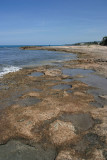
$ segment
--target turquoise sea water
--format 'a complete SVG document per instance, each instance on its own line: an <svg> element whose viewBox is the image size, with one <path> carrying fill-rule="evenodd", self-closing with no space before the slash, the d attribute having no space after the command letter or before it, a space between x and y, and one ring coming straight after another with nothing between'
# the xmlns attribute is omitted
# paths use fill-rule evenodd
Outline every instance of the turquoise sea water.
<svg viewBox="0 0 107 160"><path fill-rule="evenodd" d="M47 64L53 65L57 62L64 61L77 58L76 57L76 55L71 53L58 52L54 51L38 50L21 50L19 47L21 46L0 46L0 77L1 77L5 74L6 74L10 72L14 72L22 68L26 67L30 67L44 65L49 65Z"/></svg>

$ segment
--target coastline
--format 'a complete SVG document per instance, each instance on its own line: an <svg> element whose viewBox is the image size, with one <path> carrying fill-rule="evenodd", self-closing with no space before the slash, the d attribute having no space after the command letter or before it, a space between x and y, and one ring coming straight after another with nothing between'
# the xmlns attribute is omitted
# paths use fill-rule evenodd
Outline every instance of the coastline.
<svg viewBox="0 0 107 160"><path fill-rule="evenodd" d="M83 60L85 56L87 60L87 63L91 63L92 67L91 66L89 67L85 66L83 67L95 69L98 73L104 75L106 78L107 76L107 48L106 46L94 45L88 45L90 46L84 45L86 46L51 46L47 47L41 46L38 47L38 46L33 47L31 46L20 47L20 49L27 50L44 50L55 51L59 51L71 53L74 53L78 55L79 59L82 59L83 56ZM89 62L88 61L88 56L90 60L91 61L93 62Z"/></svg>
<svg viewBox="0 0 107 160"><path fill-rule="evenodd" d="M0 89L3 91L0 94L1 103L0 103L2 110L0 121L0 130L1 134L0 139L0 144L4 144L4 146L10 142L14 145L11 139L19 141L25 144L25 149L28 144L32 148L37 145L39 145L38 150L40 155L47 155L47 159L54 160L60 160L69 158L76 158L82 160L84 159L93 160L97 157L98 160L106 160L107 147L107 105L106 101L107 99L106 95L100 94L97 89L98 94L94 93L89 93L89 90L94 91L96 90L95 86L90 86L84 82L81 81L81 78L85 78L86 75L90 76L96 76L99 74L107 77L107 57L106 53L107 49L106 47L94 46L77 47L62 46L53 47L49 47L23 48L21 49L28 49L32 50L37 49L59 51L70 52L78 54L78 59L59 63L61 65L53 67L49 65L31 68L27 69L23 69L17 72L6 74L0 81L4 88ZM85 71L87 75L77 74L73 74L72 69L78 69L74 72L80 73ZM102 104L97 107L97 102L95 98ZM33 76L32 73L39 74ZM44 152L39 148L44 148ZM51 152L50 158L48 157ZM98 71L93 73L92 71ZM51 151L48 149L51 148ZM70 76L70 72L72 73Z"/></svg>

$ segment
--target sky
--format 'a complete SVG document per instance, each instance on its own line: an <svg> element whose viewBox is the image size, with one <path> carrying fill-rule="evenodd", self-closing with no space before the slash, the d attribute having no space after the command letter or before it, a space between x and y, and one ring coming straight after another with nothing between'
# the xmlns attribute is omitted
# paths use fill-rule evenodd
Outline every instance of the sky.
<svg viewBox="0 0 107 160"><path fill-rule="evenodd" d="M79 42L96 41L100 41L103 36L107 36L107 0L0 0L0 45L57 45L70 44Z"/></svg>

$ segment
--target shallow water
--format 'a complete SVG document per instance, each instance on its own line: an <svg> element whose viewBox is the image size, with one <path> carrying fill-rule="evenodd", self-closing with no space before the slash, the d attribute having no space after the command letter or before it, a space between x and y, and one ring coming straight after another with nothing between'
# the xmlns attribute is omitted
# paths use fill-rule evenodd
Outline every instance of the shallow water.
<svg viewBox="0 0 107 160"><path fill-rule="evenodd" d="M77 142L76 143L74 147L74 148L77 152L81 154L85 153L84 155L84 159L86 157L86 153L91 153L92 156L93 148L97 146L99 148L103 147L104 148L105 143L104 142L99 135L96 134L91 132L92 133L88 133L86 134Z"/></svg>
<svg viewBox="0 0 107 160"><path fill-rule="evenodd" d="M73 87L71 85L63 84L58 84L60 85L56 85L52 87L52 89L63 90L69 89Z"/></svg>
<svg viewBox="0 0 107 160"><path fill-rule="evenodd" d="M38 77L44 75L43 73L39 72L34 72L32 73L28 76Z"/></svg>
<svg viewBox="0 0 107 160"><path fill-rule="evenodd" d="M107 79L99 75L96 75L94 71L92 70L80 69L76 68L78 69L72 69L64 68L63 70L63 74L73 77L73 80L78 80L87 84L92 87L94 87L94 89L88 90L88 93L95 95L94 96L95 101L90 103L92 105L98 107L104 107L104 105L107 105L107 99L101 98L100 95L107 95ZM70 80L68 79L64 80L69 82ZM79 76L76 75L81 75Z"/></svg>
<svg viewBox="0 0 107 160"><path fill-rule="evenodd" d="M38 50L22 50L17 47L13 47L11 46L9 47L0 47L0 76L2 76L10 72L14 72L19 70L20 69L24 67L31 67L45 65L54 65L54 62L56 66L57 61L59 64L59 62L71 59L75 59L76 57L76 55L71 53L58 52L54 51Z"/></svg>
<svg viewBox="0 0 107 160"><path fill-rule="evenodd" d="M64 75L67 75L73 77L74 80L79 80L89 85L90 86L94 87L98 89L100 89L99 92L98 91L98 90L95 91L99 93L103 94L107 94L107 79L99 75L96 75L95 72L96 71L83 69L76 68L78 69L72 69L64 68L62 72L63 72ZM80 77L76 77L76 75L80 75Z"/></svg>
<svg viewBox="0 0 107 160"><path fill-rule="evenodd" d="M28 97L21 99L17 99L19 100L15 103L18 104L23 107L31 106L36 104L40 102L41 102L41 100L35 97Z"/></svg>
<svg viewBox="0 0 107 160"><path fill-rule="evenodd" d="M0 101L0 109L3 109L7 107L11 106L15 104L20 104L18 105L24 106L33 105L41 101L41 100L35 97L30 97L23 99L19 98L21 97L25 94L27 94L27 93L35 91L36 92L41 92L42 90L35 88L31 88L27 87L29 88L23 88L19 90L15 89L17 90L11 92L9 96L10 97L2 98ZM0 87L1 93L3 89L8 90L8 88L3 88L6 86L2 86L2 87L1 89Z"/></svg>
<svg viewBox="0 0 107 160"><path fill-rule="evenodd" d="M65 79L61 81L65 82L72 82L74 80L72 79Z"/></svg>
<svg viewBox="0 0 107 160"><path fill-rule="evenodd" d="M59 118L59 119L64 121L67 122L72 122L75 127L76 127L77 131L82 132L80 131L85 131L92 127L94 124L94 122L91 116L87 113L79 113L75 114L67 113L63 113Z"/></svg>
<svg viewBox="0 0 107 160"><path fill-rule="evenodd" d="M77 75L81 75L85 76L89 74L94 73L94 71L92 70L81 69L77 68L78 69L72 69L64 68L62 71L63 74L65 75L72 76L72 77Z"/></svg>
<svg viewBox="0 0 107 160"><path fill-rule="evenodd" d="M78 79L81 80L83 82L88 84L89 85L97 88L100 89L99 91L97 90L98 93L103 94L107 94L107 79L101 76L99 76L95 74L90 74L89 76L82 78Z"/></svg>
<svg viewBox="0 0 107 160"><path fill-rule="evenodd" d="M54 147L53 146L51 147L46 147L48 148L42 147L44 146L40 144L36 144L35 147L30 146L22 143L22 142L14 140L9 141L7 144L3 145L0 145L0 160L54 160L56 156L56 151Z"/></svg>
<svg viewBox="0 0 107 160"><path fill-rule="evenodd" d="M71 90L67 90L66 92L70 94L74 91Z"/></svg>

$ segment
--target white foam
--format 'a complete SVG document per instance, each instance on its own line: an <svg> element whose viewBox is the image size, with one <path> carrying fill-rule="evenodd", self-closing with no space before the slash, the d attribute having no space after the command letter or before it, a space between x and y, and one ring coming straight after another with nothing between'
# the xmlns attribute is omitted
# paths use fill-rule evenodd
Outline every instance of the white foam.
<svg viewBox="0 0 107 160"><path fill-rule="evenodd" d="M15 72L20 70L22 68L13 66L9 66L7 67L3 67L2 71L0 73L0 78L4 76L3 75L7 74L11 72Z"/></svg>

